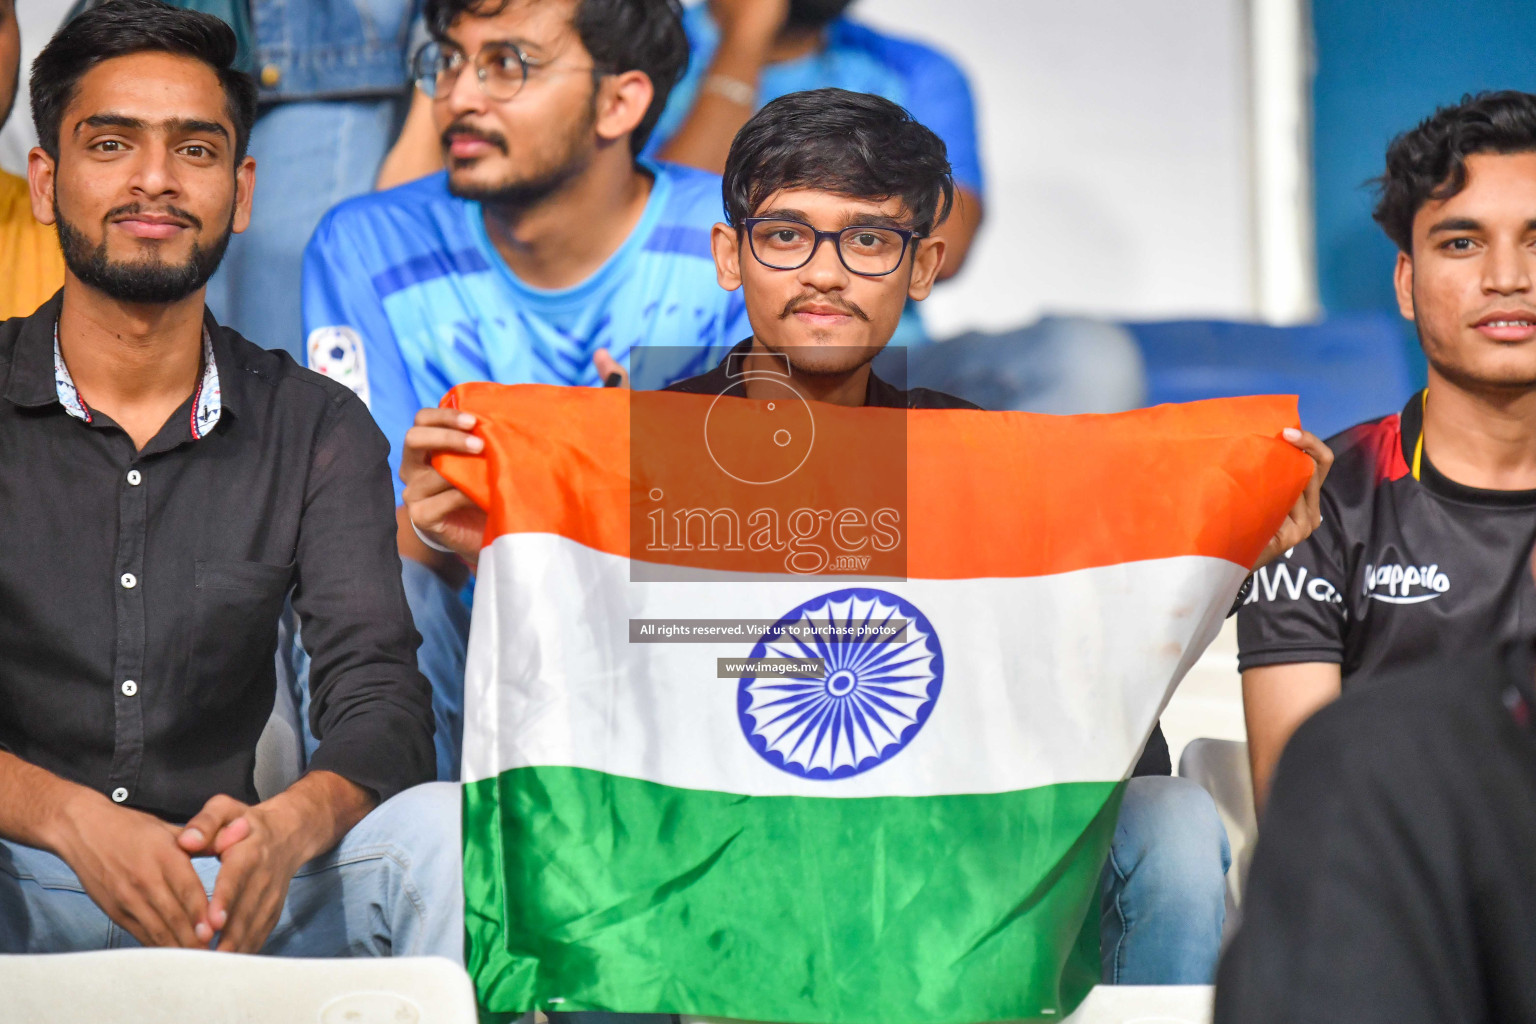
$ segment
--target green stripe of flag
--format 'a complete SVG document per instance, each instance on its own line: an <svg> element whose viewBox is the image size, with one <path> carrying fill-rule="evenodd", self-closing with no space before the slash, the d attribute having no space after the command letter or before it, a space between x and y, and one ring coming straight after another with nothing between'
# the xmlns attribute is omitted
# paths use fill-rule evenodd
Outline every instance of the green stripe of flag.
<svg viewBox="0 0 1536 1024"><path fill-rule="evenodd" d="M465 786L465 891L469 965L483 1009L491 1014L544 1010L656 1011L808 1024L932 1024L1065 1017L1099 977L1098 884L1123 792L1123 783L1069 783L1004 794L863 798L756 797L674 788L580 768L520 768Z"/></svg>

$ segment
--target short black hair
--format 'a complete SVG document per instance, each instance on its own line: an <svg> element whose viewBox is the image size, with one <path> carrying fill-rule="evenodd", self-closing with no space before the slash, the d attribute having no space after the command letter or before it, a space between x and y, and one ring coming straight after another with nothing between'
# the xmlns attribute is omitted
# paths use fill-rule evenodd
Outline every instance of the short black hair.
<svg viewBox="0 0 1536 1024"><path fill-rule="evenodd" d="M1479 153L1509 154L1536 151L1536 94L1507 90L1464 95L1459 104L1440 107L1416 127L1395 137L1387 148L1385 173L1373 181L1379 192L1373 218L1404 253L1412 254L1412 221L1420 208L1429 200L1442 201L1457 195L1466 185L1466 158Z"/></svg>
<svg viewBox="0 0 1536 1024"><path fill-rule="evenodd" d="M845 196L881 200L899 196L914 218L914 228L925 235L946 218L954 201L954 184L944 142L899 105L876 95L827 88L784 95L763 106L740 130L730 148L722 183L726 218L737 229L772 193L791 188L811 188Z"/></svg>
<svg viewBox="0 0 1536 1024"><path fill-rule="evenodd" d="M576 0L573 24L584 47L592 57L598 74L639 70L648 76L655 92L647 112L630 136L631 153L638 154L648 141L666 105L669 94L688 68L689 48L679 0ZM424 15L429 32L439 41L446 39L449 28L462 16L494 17L517 0L426 0Z"/></svg>
<svg viewBox="0 0 1536 1024"><path fill-rule="evenodd" d="M215 71L225 92L227 111L235 127L235 163L244 158L257 113L257 87L250 75L234 68L238 40L229 25L212 15L171 6L158 0L110 0L84 12L60 28L32 64L30 79L31 106L39 145L53 158L58 159L61 124L65 109L73 99L80 79L92 68L108 59L146 52L161 52L190 57L206 64Z"/></svg>

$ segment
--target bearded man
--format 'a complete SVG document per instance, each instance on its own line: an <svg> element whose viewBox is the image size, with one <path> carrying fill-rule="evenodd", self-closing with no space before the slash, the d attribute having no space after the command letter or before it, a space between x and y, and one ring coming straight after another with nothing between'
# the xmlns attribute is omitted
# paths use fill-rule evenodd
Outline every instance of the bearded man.
<svg viewBox="0 0 1536 1024"><path fill-rule="evenodd" d="M405 436L419 410L434 407L449 388L468 381L596 385L614 376L636 346L659 344L690 353L668 368L646 360L664 376L651 387L703 372L751 332L741 297L717 285L709 232L723 214L719 177L701 171L656 163L639 156L689 56L678 0L427 0L424 15L433 40L414 59L417 99L428 108L446 170L395 189L346 201L324 218L305 255L304 309L310 367L352 387L368 404L391 445L391 465L397 472ZM407 597L424 640L419 660L433 687L439 775L457 778L468 612L458 594L468 572L461 560L423 544L410 527L398 481L395 491Z"/></svg>
<svg viewBox="0 0 1536 1024"><path fill-rule="evenodd" d="M245 153L256 111L256 84L234 67L236 35L219 19L152 0L113 0L66 24L33 64L31 96L40 145L28 154L31 212L57 229L66 267L63 289L29 316L0 323L0 527L11 539L0 556L0 948L0 953L68 952L137 944L309 956L436 954L463 958L457 788L420 784L432 776L429 689L414 665L415 636L401 590L384 439L352 392L246 340L208 315L204 292L232 234L249 225L256 163ZM312 655L311 730L319 740L305 776L263 801L253 786L255 748L274 704L278 613L290 595Z"/></svg>

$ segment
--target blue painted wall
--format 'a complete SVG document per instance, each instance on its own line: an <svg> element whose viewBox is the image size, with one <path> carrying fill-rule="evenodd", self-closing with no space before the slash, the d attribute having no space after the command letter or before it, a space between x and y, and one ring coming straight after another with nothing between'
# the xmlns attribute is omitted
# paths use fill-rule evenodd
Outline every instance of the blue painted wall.
<svg viewBox="0 0 1536 1024"><path fill-rule="evenodd" d="M1396 134L1416 124L1438 106L1457 101L1464 93L1502 87L1536 91L1536 3L1507 0L1312 0L1316 55L1314 146L1318 259L1321 301L1329 314L1395 307L1389 275L1397 250L1370 218L1373 194L1361 184L1382 171L1386 143Z"/></svg>

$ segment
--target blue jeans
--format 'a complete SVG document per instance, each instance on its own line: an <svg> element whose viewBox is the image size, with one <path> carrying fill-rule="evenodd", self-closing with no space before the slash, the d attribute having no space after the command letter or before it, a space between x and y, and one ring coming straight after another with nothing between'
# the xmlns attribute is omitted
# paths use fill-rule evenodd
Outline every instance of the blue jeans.
<svg viewBox="0 0 1536 1024"><path fill-rule="evenodd" d="M342 200L371 190L380 164L394 136L400 104L394 99L372 100L281 103L263 110L253 129L249 151L258 161L252 221L246 232L233 237L220 269L210 283L207 300L216 317L262 348L287 350L300 365L306 365L301 309L302 255L323 214Z"/></svg>
<svg viewBox="0 0 1536 1024"><path fill-rule="evenodd" d="M1101 880L1102 897L1100 927L1103 980L1106 984L1149 985L1205 985L1213 983L1225 916L1225 875L1231 861L1226 832L1209 794L1195 782L1175 777L1145 775L1128 781L1110 853Z"/></svg>
<svg viewBox="0 0 1536 1024"><path fill-rule="evenodd" d="M460 786L435 783L407 789L371 812L344 837L335 849L303 866L290 884L283 911L262 952L269 955L311 957L436 955L463 963L463 918ZM55 953L138 946L138 942L91 902L69 865L48 852L0 840L0 953ZM211 895L220 864L217 857L192 860L206 891Z"/></svg>
<svg viewBox="0 0 1536 1024"><path fill-rule="evenodd" d="M431 684L438 780L443 781L459 780L463 730L464 678L471 613L460 596L429 568L408 558L402 558L402 577L406 597L415 625L422 639L417 652L418 666ZM299 714L306 764L319 744L310 728L309 659L289 612L285 612L294 639L289 643L286 630L279 631L279 644L276 656L278 685L288 687Z"/></svg>
<svg viewBox="0 0 1536 1024"><path fill-rule="evenodd" d="M1120 325L1080 317L1046 317L1029 326L996 334L968 333L946 341L906 348L905 384L900 371L901 350L892 349L875 359L875 373L901 387L926 387L963 398L990 410L1012 410L1053 414L1110 413L1140 407L1145 401L1147 384L1141 350L1131 333Z"/></svg>

